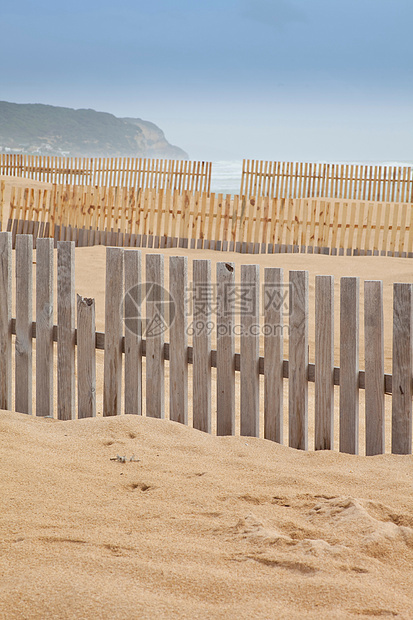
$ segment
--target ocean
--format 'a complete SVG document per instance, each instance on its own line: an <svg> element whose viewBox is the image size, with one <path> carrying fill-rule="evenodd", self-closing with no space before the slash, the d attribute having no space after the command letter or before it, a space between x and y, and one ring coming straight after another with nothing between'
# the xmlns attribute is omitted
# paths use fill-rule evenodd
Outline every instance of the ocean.
<svg viewBox="0 0 413 620"><path fill-rule="evenodd" d="M234 195L240 193L242 170L242 160L234 160L230 161L213 161L212 164L211 191L217 193L230 194Z"/></svg>
<svg viewBox="0 0 413 620"><path fill-rule="evenodd" d="M212 161L211 191L217 193L230 194L234 195L240 193L243 160ZM413 168L413 161L407 162L386 161L386 162L369 161L353 162L330 162L325 161L316 163L358 164L360 165L410 167Z"/></svg>

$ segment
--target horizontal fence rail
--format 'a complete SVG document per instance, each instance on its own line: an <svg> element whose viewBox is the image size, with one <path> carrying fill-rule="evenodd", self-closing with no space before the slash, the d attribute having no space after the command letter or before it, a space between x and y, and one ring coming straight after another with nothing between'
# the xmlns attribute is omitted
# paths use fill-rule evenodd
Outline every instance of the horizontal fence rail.
<svg viewBox="0 0 413 620"><path fill-rule="evenodd" d="M386 393L392 396L391 451L397 454L412 454L412 405L413 335L412 324L413 284L395 284L393 291L393 358L392 375L383 374L383 309L382 284L378 281L365 282L364 298L365 344L365 371L359 371L359 278L342 278L340 282L340 368L334 367L332 354L334 338L333 276L318 276L315 285L316 331L315 365L308 362L309 280L307 271L290 271L288 281L284 281L282 269L266 268L262 277L258 265L243 265L237 275L233 263L217 263L215 288L211 286L211 262L197 259L188 270L188 258L174 257L169 258L169 292L165 287L163 254L146 254L144 269L140 250L107 249L106 274L105 333L95 333L95 300L78 296L76 314L74 268L74 242L58 242L57 298L58 322L53 326L53 274L52 245L50 239L39 239L36 259L36 324L32 319L32 280L26 267L33 264L30 235L18 235L16 246L15 274L19 313L12 319L12 233L4 232L0 234L0 281L2 302L0 309L0 405L7 410L12 408L13 374L11 370L13 334L15 338L14 394L21 413L32 414L32 345L35 340L36 393L43 407L36 406L36 415L54 415L63 420L96 416L96 349L104 350L104 416L119 415L123 409L129 413L165 418L165 361L169 364L170 419L188 424L188 401L193 393L193 427L209 432L215 427L218 435L234 434L238 419L241 435L260 437L260 419L263 412L265 438L283 443L284 408L288 413L288 446L299 449L334 449L334 400L339 397L339 451L359 454L359 390L364 389L367 455L384 453L385 416L382 403ZM308 382L315 382L315 446L308 445ZM57 412L53 411L53 364L57 340ZM218 386L216 408L212 405L212 368L216 368ZM241 398L239 411L234 397L235 376L239 372ZM282 360L284 336L288 334L289 360ZM283 405L283 382L288 378L289 400ZM188 364L193 366L193 392L189 388ZM264 339L264 356L260 356L259 341ZM142 384L146 384L146 404L142 397ZM260 394L263 390L264 409L260 410ZM289 289L288 312L286 295L277 295ZM211 350L211 334L218 347ZM77 360L77 380L74 369L75 356ZM190 298L183 304L185 290ZM76 381L78 398L75 408Z"/></svg>
<svg viewBox="0 0 413 620"><path fill-rule="evenodd" d="M240 196L263 196L281 198L337 198L351 200L394 202L413 202L413 167L373 165L321 163L283 162L273 161L243 160L242 174L240 192Z"/></svg>
<svg viewBox="0 0 413 620"><path fill-rule="evenodd" d="M11 186L10 201L5 200L5 182L0 182L0 210L8 214L7 230L13 233L13 248L17 234L32 234L35 240L39 237L51 237L56 240L74 240L78 246L99 245L114 245L128 247L186 247L253 253L303 252L336 255L364 255L413 256L413 205L409 203L388 203L382 202L314 199L271 199L267 197L250 198L212 193L144 190L124 188L54 185L51 189Z"/></svg>
<svg viewBox="0 0 413 620"><path fill-rule="evenodd" d="M8 175L28 178L49 183L85 185L108 187L119 186L158 189L168 189L182 191L204 191L209 193L211 178L211 162L137 158L76 158L11 154L0 154L0 175Z"/></svg>

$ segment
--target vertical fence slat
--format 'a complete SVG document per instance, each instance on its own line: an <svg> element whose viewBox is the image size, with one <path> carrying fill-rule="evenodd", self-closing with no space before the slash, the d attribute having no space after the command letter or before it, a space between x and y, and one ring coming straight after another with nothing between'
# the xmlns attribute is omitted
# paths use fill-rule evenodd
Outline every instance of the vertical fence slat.
<svg viewBox="0 0 413 620"><path fill-rule="evenodd" d="M122 310L124 275L124 251L120 248L108 247L106 251L105 320L104 380L103 416L121 415L122 368L122 346L123 324Z"/></svg>
<svg viewBox="0 0 413 620"><path fill-rule="evenodd" d="M1 302L0 315L0 409L11 410L12 406L12 331L11 327L12 305L12 236L10 232L0 232L0 298Z"/></svg>
<svg viewBox="0 0 413 620"><path fill-rule="evenodd" d="M124 308L125 332L125 414L133 414L142 415L142 291L143 287L142 280L142 266L141 251L131 249L124 252L125 285Z"/></svg>
<svg viewBox="0 0 413 620"><path fill-rule="evenodd" d="M259 414L260 392L259 361L259 337L260 333L259 316L259 265L241 265L241 306L240 310L241 338L240 379L240 432L242 436L248 436L259 437Z"/></svg>
<svg viewBox="0 0 413 620"><path fill-rule="evenodd" d="M78 418L96 417L96 364L95 343L96 339L95 322L95 300L77 295L77 366L78 388Z"/></svg>
<svg viewBox="0 0 413 620"><path fill-rule="evenodd" d="M315 283L315 450L332 450L334 446L334 276L316 276Z"/></svg>
<svg viewBox="0 0 413 620"><path fill-rule="evenodd" d="M75 300L75 243L68 241L58 241L58 298L57 302L58 308L58 345L57 349L58 359L57 385L58 391L58 418L64 420L74 419L75 415Z"/></svg>
<svg viewBox="0 0 413 620"><path fill-rule="evenodd" d="M264 347L264 438L283 444L283 318L284 296L288 290L283 284L283 269L277 268L265 268L264 301L264 330L269 329L269 334L265 330Z"/></svg>
<svg viewBox="0 0 413 620"><path fill-rule="evenodd" d="M339 451L358 455L359 445L359 279L355 277L342 277L340 289L340 408Z"/></svg>
<svg viewBox="0 0 413 620"><path fill-rule="evenodd" d="M16 240L16 333L15 356L15 410L21 413L32 414L32 322L32 276L33 254L33 239L31 235L17 235Z"/></svg>
<svg viewBox="0 0 413 620"><path fill-rule="evenodd" d="M233 263L217 263L217 339L217 435L233 435L235 431L235 372L234 339L233 327L234 323L234 286L235 280Z"/></svg>
<svg viewBox="0 0 413 620"><path fill-rule="evenodd" d="M290 271L290 314L289 355L289 443L290 447L304 450L308 450L308 303L308 271Z"/></svg>
<svg viewBox="0 0 413 620"><path fill-rule="evenodd" d="M193 427L204 432L211 433L211 325L211 308L212 298L211 275L211 262L207 260L193 260L193 330Z"/></svg>
<svg viewBox="0 0 413 620"><path fill-rule="evenodd" d="M365 281L364 288L365 362L365 443L367 456L385 453L385 431L384 370L384 336L383 327L384 323L383 308L383 283L379 281Z"/></svg>
<svg viewBox="0 0 413 620"><path fill-rule="evenodd" d="M164 370L164 337L165 315L164 278L164 258L162 254L147 254L146 259L146 327L145 335L146 339L146 416L160 418L165 418Z"/></svg>
<svg viewBox="0 0 413 620"><path fill-rule="evenodd" d="M393 288L393 358L392 381L392 454L412 454L412 448L412 329L413 285L405 283L394 283Z"/></svg>
<svg viewBox="0 0 413 620"><path fill-rule="evenodd" d="M36 416L53 416L53 359L54 355L53 346L53 310L54 306L53 297L54 273L54 244L53 239L45 238L39 238L37 242L36 255Z"/></svg>
<svg viewBox="0 0 413 620"><path fill-rule="evenodd" d="M170 419L188 425L188 361L187 344L188 338L186 301L188 281L188 261L186 257L177 257L170 257L169 268L169 288L175 315L169 317L170 325L169 331L170 335L169 359L170 381Z"/></svg>

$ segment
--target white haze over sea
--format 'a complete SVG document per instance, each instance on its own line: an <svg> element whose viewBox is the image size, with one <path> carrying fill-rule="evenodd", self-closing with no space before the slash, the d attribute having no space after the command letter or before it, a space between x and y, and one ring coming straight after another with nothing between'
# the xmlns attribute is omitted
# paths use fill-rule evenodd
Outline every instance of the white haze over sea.
<svg viewBox="0 0 413 620"><path fill-rule="evenodd" d="M221 160L212 162L211 191L216 193L231 194L239 194L240 191L243 160ZM383 162L374 161L348 162L331 162L323 161L314 163L325 163L352 164L378 166L382 166L413 167L413 160L411 161L398 162L392 161Z"/></svg>
<svg viewBox="0 0 413 620"><path fill-rule="evenodd" d="M231 194L239 194L241 185L242 167L243 163L242 160L233 160L231 161L213 161L212 164L211 191L216 193Z"/></svg>

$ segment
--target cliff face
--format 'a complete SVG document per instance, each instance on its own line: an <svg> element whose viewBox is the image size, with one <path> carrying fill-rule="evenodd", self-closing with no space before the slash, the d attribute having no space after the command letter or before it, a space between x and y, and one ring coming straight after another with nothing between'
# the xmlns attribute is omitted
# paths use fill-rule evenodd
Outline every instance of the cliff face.
<svg viewBox="0 0 413 620"><path fill-rule="evenodd" d="M188 159L188 155L180 148L169 144L166 139L164 133L158 126L151 122L140 119L124 118L122 120L129 124L136 126L141 131L141 137L145 142L148 155L146 156L173 159Z"/></svg>
<svg viewBox="0 0 413 620"><path fill-rule="evenodd" d="M171 145L166 139L162 130L154 124L140 119L118 118L113 115L89 109L75 109L38 104L18 104L0 101L0 152L8 152L51 155L61 155L77 157L156 157L172 159L188 159L187 153L178 147Z"/></svg>

